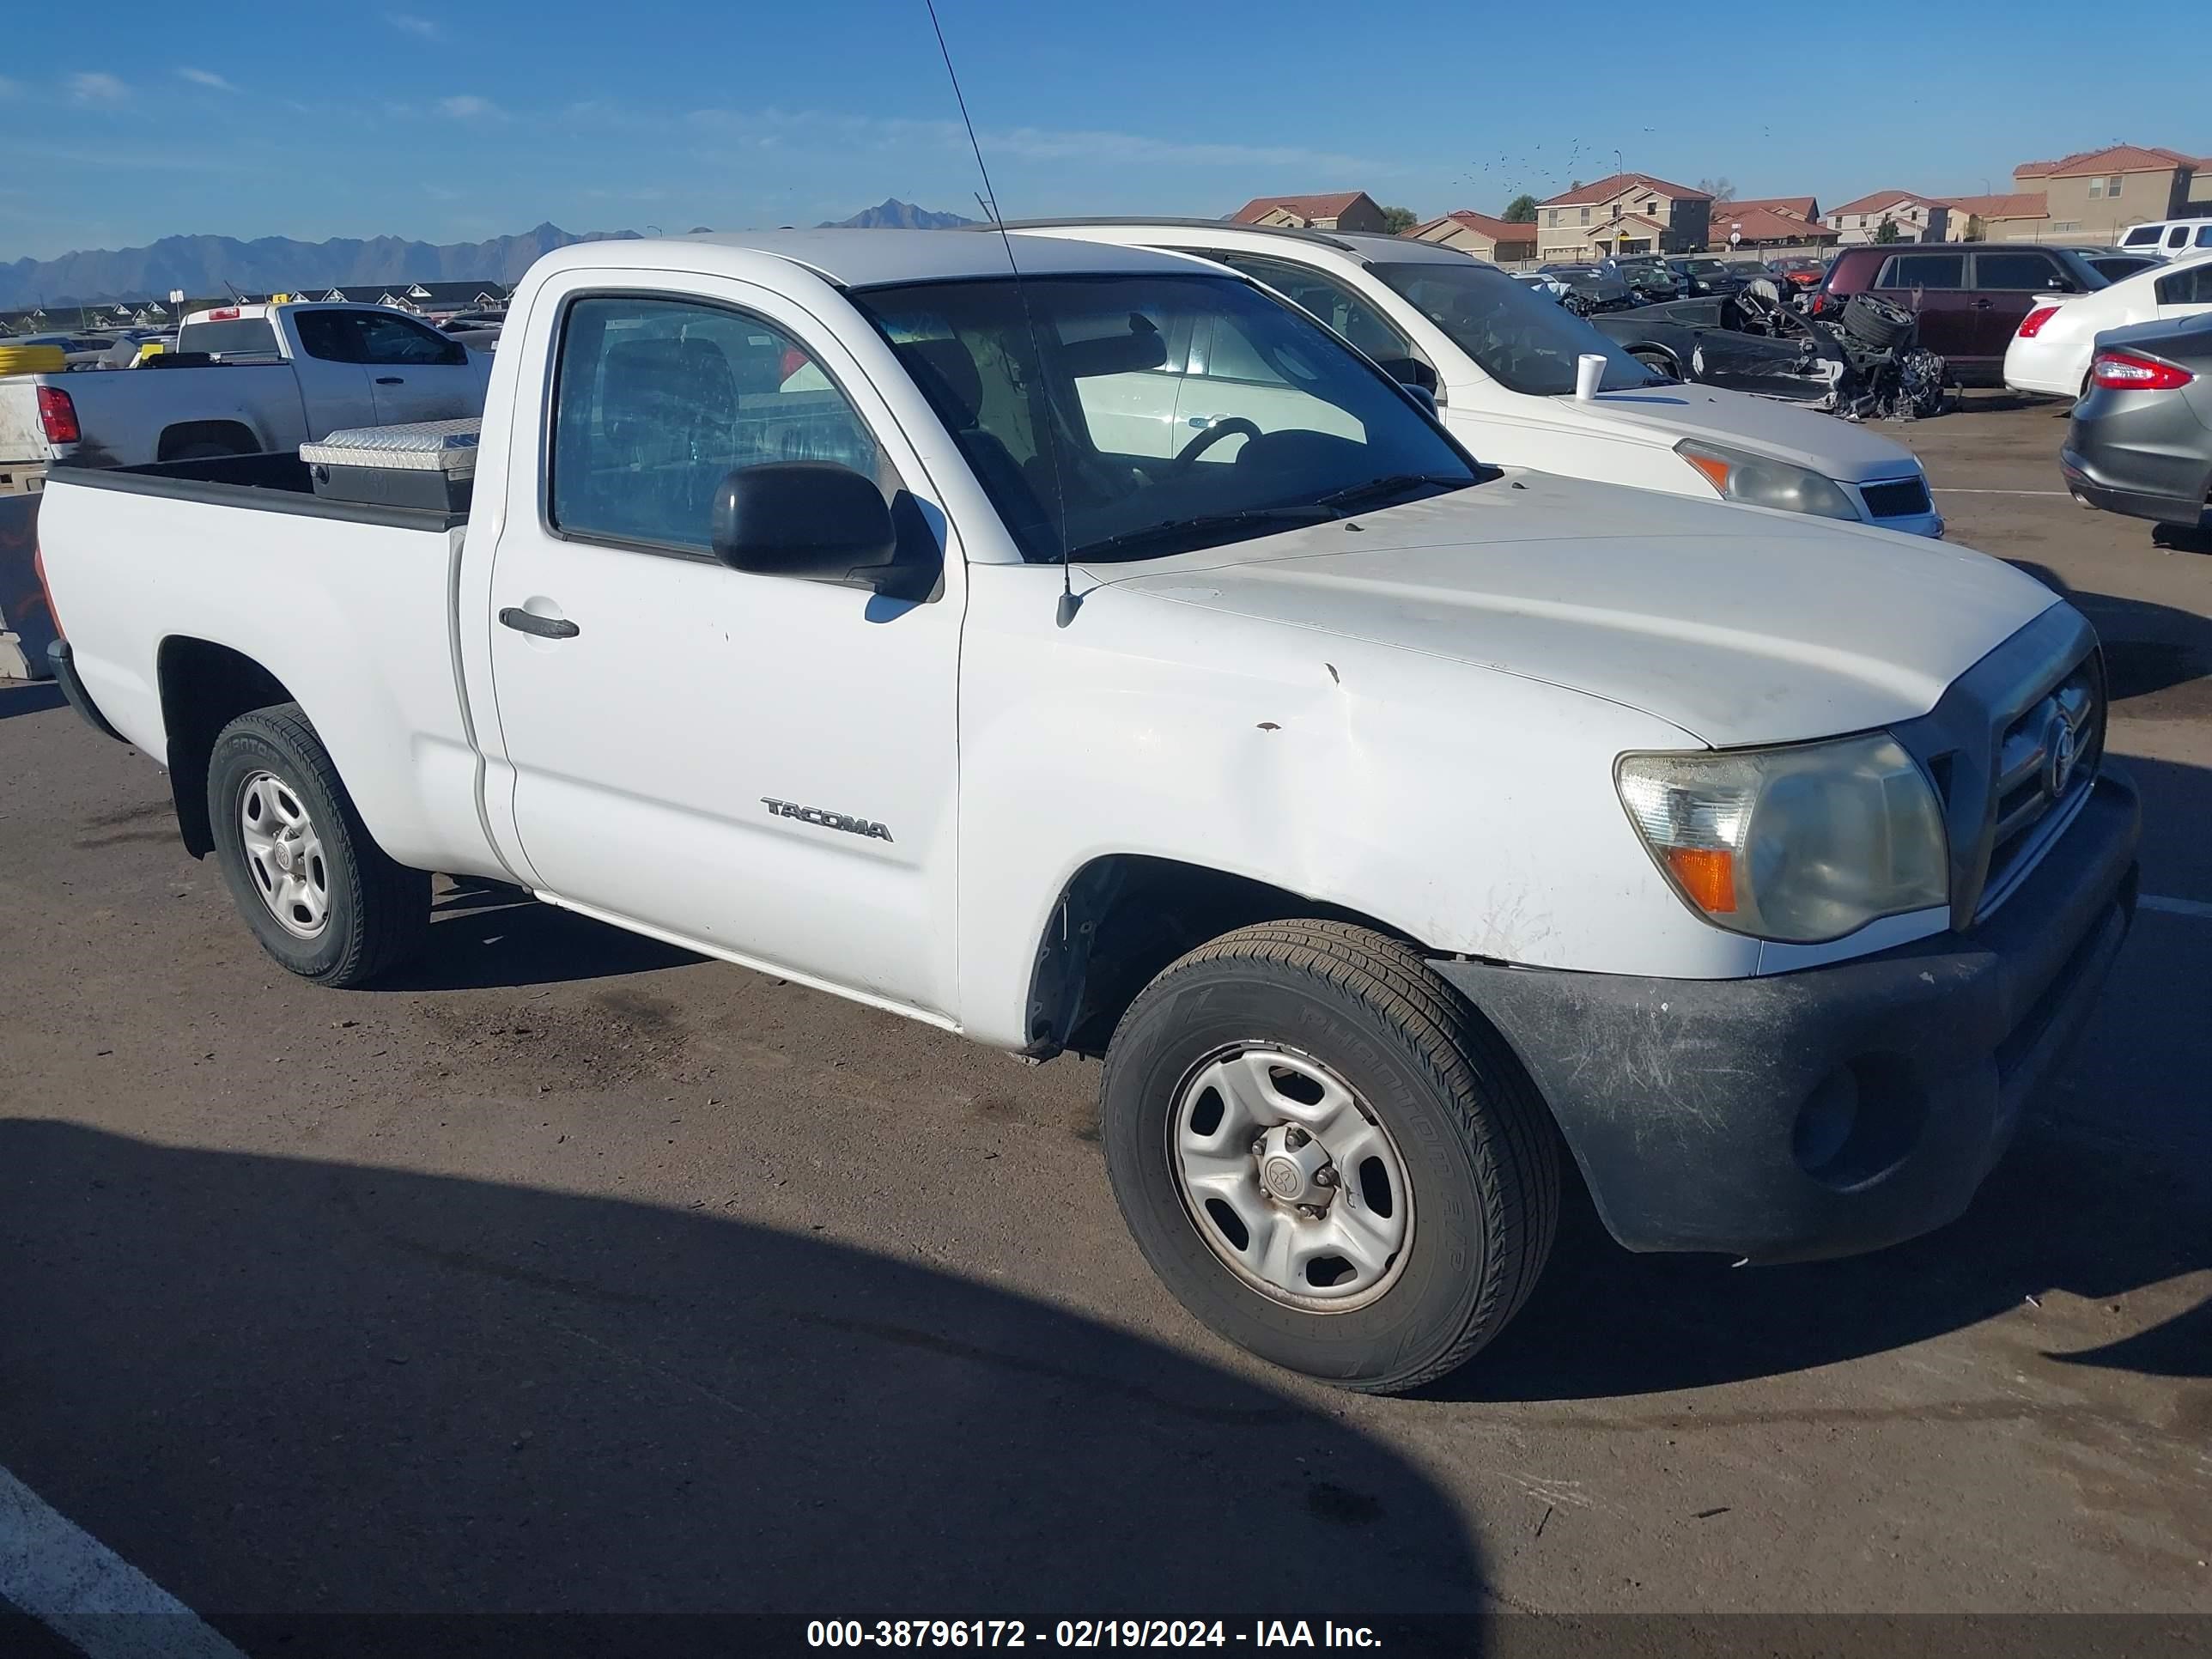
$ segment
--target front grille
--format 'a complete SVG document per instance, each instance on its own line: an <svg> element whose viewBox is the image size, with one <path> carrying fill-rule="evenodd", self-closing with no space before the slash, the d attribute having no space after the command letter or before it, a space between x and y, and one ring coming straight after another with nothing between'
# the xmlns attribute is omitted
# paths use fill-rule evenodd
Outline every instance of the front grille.
<svg viewBox="0 0 2212 1659"><path fill-rule="evenodd" d="M1876 520L1923 515L1931 510L1930 498L1925 479L1917 477L1865 484L1860 489L1870 514Z"/></svg>
<svg viewBox="0 0 2212 1659"><path fill-rule="evenodd" d="M2086 799L2101 757L2106 719L2100 659L2092 652L2005 727L1998 745L1992 793L1992 840L1979 914L1985 915L2002 902Z"/></svg>

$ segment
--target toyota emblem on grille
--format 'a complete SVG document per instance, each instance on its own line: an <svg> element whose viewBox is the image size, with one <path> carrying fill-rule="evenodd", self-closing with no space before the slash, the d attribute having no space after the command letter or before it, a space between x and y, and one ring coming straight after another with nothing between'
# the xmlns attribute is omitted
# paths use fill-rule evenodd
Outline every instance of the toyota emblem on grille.
<svg viewBox="0 0 2212 1659"><path fill-rule="evenodd" d="M2069 783L2077 757L2075 738L2073 728L2062 713L2054 716L2045 743L2046 759L2044 787L2047 798L2055 803L2063 794Z"/></svg>

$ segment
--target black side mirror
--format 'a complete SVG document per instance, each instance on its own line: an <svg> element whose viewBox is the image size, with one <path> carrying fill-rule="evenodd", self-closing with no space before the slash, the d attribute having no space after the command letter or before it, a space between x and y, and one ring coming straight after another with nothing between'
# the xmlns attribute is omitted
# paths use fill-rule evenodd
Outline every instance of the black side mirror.
<svg viewBox="0 0 2212 1659"><path fill-rule="evenodd" d="M2045 288L2052 291L2070 293L2075 291L2075 283L2066 276L2055 275L2046 279Z"/></svg>
<svg viewBox="0 0 2212 1659"><path fill-rule="evenodd" d="M1433 395L1439 386L1439 379L1433 366L1413 357L1395 357L1378 361L1377 366L1392 378L1408 388L1425 392Z"/></svg>
<svg viewBox="0 0 2212 1659"><path fill-rule="evenodd" d="M727 472L716 490L710 532L710 546L716 557L734 569L756 574L816 580L875 581L890 575L898 542L890 511L875 482L845 465L823 462L779 462Z"/></svg>

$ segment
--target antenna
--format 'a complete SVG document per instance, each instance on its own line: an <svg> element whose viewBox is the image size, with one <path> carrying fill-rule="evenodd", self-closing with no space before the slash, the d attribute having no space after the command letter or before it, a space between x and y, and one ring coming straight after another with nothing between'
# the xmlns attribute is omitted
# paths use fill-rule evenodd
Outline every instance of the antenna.
<svg viewBox="0 0 2212 1659"><path fill-rule="evenodd" d="M977 198L1000 234L1020 301L1034 359L1041 372L1043 360L1038 334L1013 246L997 204L995 195L936 9L933 0L924 0L983 184L983 192ZM1066 489L1060 470L1058 440L1048 400L1048 419L1039 428L1051 452L1064 586L1055 611L1056 625L1065 629L1073 620L1082 601L1073 592L1066 526Z"/></svg>

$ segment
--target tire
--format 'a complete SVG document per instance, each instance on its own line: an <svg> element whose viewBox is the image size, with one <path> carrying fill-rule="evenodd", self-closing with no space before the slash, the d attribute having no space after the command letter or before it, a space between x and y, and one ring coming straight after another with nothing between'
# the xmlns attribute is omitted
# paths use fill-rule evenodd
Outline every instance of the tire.
<svg viewBox="0 0 2212 1659"><path fill-rule="evenodd" d="M1913 313L1875 295L1856 292L1848 297L1841 317L1844 328L1857 338L1876 349L1889 349L1905 339L1916 325Z"/></svg>
<svg viewBox="0 0 2212 1659"><path fill-rule="evenodd" d="M1656 348L1631 349L1630 355L1644 366L1668 377L1680 380L1686 380L1687 377L1670 353Z"/></svg>
<svg viewBox="0 0 2212 1659"><path fill-rule="evenodd" d="M228 723L215 740L208 769L208 802L216 859L240 913L267 952L291 973L321 984L347 988L368 983L413 955L428 936L430 876L398 865L374 844L325 748L296 703L256 709ZM249 851L249 817L273 826L289 826L295 811L306 829L285 852ZM280 862L301 886L270 885ZM279 905L287 891L298 896Z"/></svg>
<svg viewBox="0 0 2212 1659"><path fill-rule="evenodd" d="M1410 947L1367 928L1338 921L1285 921L1245 927L1198 948L1163 970L1131 1004L1108 1049L1102 1081L1102 1128L1111 1185L1129 1230L1156 1274L1195 1317L1223 1338L1292 1371L1359 1392L1400 1393L1455 1370L1503 1329L1532 1291L1556 1235L1561 1187L1556 1134L1534 1089L1504 1043ZM1200 1145L1209 1114L1203 1079L1237 1066L1255 1067L1267 1086L1314 1088L1313 1074L1352 1091L1352 1137L1395 1158L1401 1198L1386 1207L1370 1178L1384 1161L1371 1156L1331 1182L1317 1226L1400 1224L1405 1236L1373 1286L1328 1310L1308 1277L1296 1297L1261 1286L1249 1266L1262 1254L1255 1228L1247 1267L1233 1266L1221 1209L1254 1217L1269 1233L1305 1226L1261 1183L1268 1164L1217 1092L1214 1127L1227 1156L1208 1158L1246 1211L1207 1195L1225 1188L1194 1185L1177 1146ZM1249 1182L1235 1171L1248 1150L1254 1173ZM1343 1258L1322 1255L1306 1265L1313 1269Z"/></svg>

